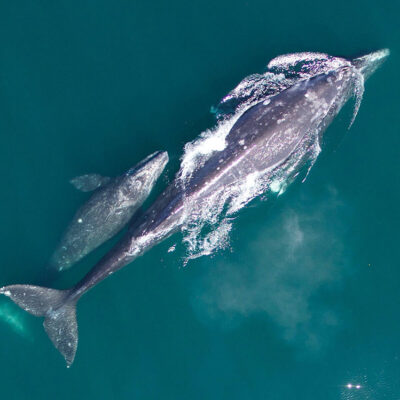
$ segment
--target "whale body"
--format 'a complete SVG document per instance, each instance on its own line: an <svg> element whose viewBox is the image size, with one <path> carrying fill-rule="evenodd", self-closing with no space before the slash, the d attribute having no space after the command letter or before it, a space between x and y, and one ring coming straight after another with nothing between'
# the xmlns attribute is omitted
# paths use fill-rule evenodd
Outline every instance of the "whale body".
<svg viewBox="0 0 400 400"><path fill-rule="evenodd" d="M309 160L313 161L325 130L349 98L355 94L359 100L364 81L388 55L388 51L384 50L351 60L334 58L321 68L297 78L287 85L278 86L276 90L253 97L249 107L240 109L238 116L217 148L193 167L187 169L187 159L182 160L181 168L176 177L145 212L133 222L125 236L101 259L83 279L70 289L60 290L28 285L12 285L3 287L0 291L31 314L44 317L44 327L56 348L61 352L69 366L74 360L78 341L76 315L76 304L82 295L114 272L125 266L157 244L181 229L191 221L199 219L211 209L220 212L225 208L228 215L232 215L254 198L269 190L274 191L276 181L291 183ZM305 57L295 54L285 56L275 61L275 66L295 65ZM312 54L309 58L311 62L321 56ZM250 191L248 182L252 183ZM356 101L356 111L359 105Z"/></svg>
<svg viewBox="0 0 400 400"><path fill-rule="evenodd" d="M81 191L94 191L91 197L77 211L63 235L57 248L50 259L50 267L60 271L69 268L78 261L99 246L119 232L129 221L148 196L168 161L168 153L159 151L150 155L122 175L114 178L106 178L96 174L86 175L72 179L71 183Z"/></svg>

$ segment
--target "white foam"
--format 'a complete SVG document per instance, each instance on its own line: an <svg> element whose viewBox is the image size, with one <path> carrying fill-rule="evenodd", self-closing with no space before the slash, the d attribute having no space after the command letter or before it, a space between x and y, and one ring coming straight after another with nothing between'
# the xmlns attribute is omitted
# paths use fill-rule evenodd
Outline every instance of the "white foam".
<svg viewBox="0 0 400 400"><path fill-rule="evenodd" d="M355 98L355 102L354 106L353 115L349 125L349 130L350 128L354 122L359 110L362 100L364 92L364 77L362 73L356 71L354 74L355 79L353 95Z"/></svg>
<svg viewBox="0 0 400 400"><path fill-rule="evenodd" d="M281 195L298 174L303 165L308 165L307 175L321 151L318 132L308 132L297 146L297 148L285 165L274 166L262 171L257 170L247 175L228 187L221 188L210 196L193 204L193 199L189 198L185 203L185 223L182 229L188 253L187 260L210 254L221 248L228 246L233 219L237 212L254 199L263 195L266 199L270 196ZM202 133L199 138L187 144L184 149L179 176L183 188L190 182L190 178L214 153L225 149L227 136L235 123L250 107L261 101L266 105L270 102L270 98L283 90L300 81L322 73L326 73L345 66L353 69L355 77L354 93L356 98L354 119L361 101L363 90L363 82L358 76L362 76L351 63L343 58L333 57L323 53L297 53L277 57L268 64L268 70L262 74L254 74L246 78L224 98L215 109L219 120L216 127ZM323 103L312 93L308 93L309 100L316 103L318 118L329 111L330 104ZM282 142L269 145L268 151L275 152L274 146L282 146ZM246 148L244 141L239 141L240 145Z"/></svg>
<svg viewBox="0 0 400 400"><path fill-rule="evenodd" d="M205 131L195 140L186 144L184 148L184 153L181 159L181 168L179 173L182 181L186 181L191 176L193 172L201 167L211 156L215 152L224 150L226 146L226 137L235 123L245 111L241 111L234 116L218 123L216 127Z"/></svg>
<svg viewBox="0 0 400 400"><path fill-rule="evenodd" d="M271 60L268 64L268 68L280 67L285 68L283 67L293 66L301 62L321 60L327 60L330 56L324 53L310 52L300 52L296 53L286 54L278 56Z"/></svg>

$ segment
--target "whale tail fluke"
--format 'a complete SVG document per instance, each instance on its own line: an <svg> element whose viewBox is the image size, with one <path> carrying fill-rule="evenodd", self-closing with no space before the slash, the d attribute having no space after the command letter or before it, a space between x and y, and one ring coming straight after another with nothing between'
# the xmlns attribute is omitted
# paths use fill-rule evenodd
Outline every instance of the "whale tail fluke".
<svg viewBox="0 0 400 400"><path fill-rule="evenodd" d="M23 309L33 315L44 317L44 329L55 346L64 357L68 367L73 363L78 343L78 333L76 317L76 299L69 299L70 290L60 290L30 285L10 285L0 289L0 293L7 296Z"/></svg>

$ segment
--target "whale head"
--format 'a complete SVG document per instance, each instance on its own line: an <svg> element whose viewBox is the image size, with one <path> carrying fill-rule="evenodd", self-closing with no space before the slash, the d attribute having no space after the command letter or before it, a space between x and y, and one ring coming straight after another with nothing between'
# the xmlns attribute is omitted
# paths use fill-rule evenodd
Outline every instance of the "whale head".
<svg viewBox="0 0 400 400"><path fill-rule="evenodd" d="M384 62L390 54L389 49L380 49L382 50L375 51L356 58L346 60L346 59L337 58L338 61L342 60L343 64L337 70L344 69L348 71L348 82L351 83L351 89L347 96L342 96L343 103L347 101L349 97L354 97L355 101L353 114L349 127L351 127L356 117L361 104L364 92L364 83ZM337 108L340 109L341 105Z"/></svg>
<svg viewBox="0 0 400 400"><path fill-rule="evenodd" d="M169 160L167 151L158 151L150 155L130 169L126 173L123 177L123 181L121 184L120 190L123 195L125 206L134 205L140 203L140 204L147 198L159 177L160 176Z"/></svg>
<svg viewBox="0 0 400 400"><path fill-rule="evenodd" d="M163 171L169 159L167 151L158 151L150 155L128 170L125 176L132 180L140 180L144 184L152 184L156 181Z"/></svg>
<svg viewBox="0 0 400 400"><path fill-rule="evenodd" d="M353 115L352 119L350 123L349 128L351 127L355 119L361 104L362 99L364 91L364 84L367 79L379 68L388 57L390 53L389 49L383 49L355 58L353 58L350 62L356 72L354 75L354 86L353 95L355 99L355 103Z"/></svg>
<svg viewBox="0 0 400 400"><path fill-rule="evenodd" d="M369 78L386 60L390 54L390 49L381 49L350 60L353 66L361 73L365 80Z"/></svg>

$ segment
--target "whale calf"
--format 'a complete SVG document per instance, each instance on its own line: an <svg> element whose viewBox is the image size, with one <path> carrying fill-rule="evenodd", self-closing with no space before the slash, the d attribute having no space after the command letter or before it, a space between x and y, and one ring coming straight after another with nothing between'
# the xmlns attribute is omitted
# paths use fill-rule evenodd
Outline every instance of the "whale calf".
<svg viewBox="0 0 400 400"><path fill-rule="evenodd" d="M71 183L81 191L94 191L93 195L79 208L63 235L57 248L50 259L50 267L60 271L69 268L86 255L119 232L129 221L148 196L168 161L168 153L159 151L147 157L122 175L114 178L103 177L96 174L85 175L72 179Z"/></svg>
<svg viewBox="0 0 400 400"><path fill-rule="evenodd" d="M111 274L125 266L168 237L196 221L212 221L216 215L225 213L229 218L255 197L267 192L277 192L277 188L292 182L306 166L310 168L319 152L324 131L350 97L356 96L356 112L360 103L364 81L390 53L386 49L351 60L316 53L305 53L282 56L275 59L272 66L288 70L293 67L299 74L294 73L291 81L276 85L264 93L256 90L249 90L245 97L241 91L236 97L234 117L222 117L224 127L199 141L186 146L180 169L175 178L144 213L132 223L127 233L92 269L83 279L70 289L60 290L28 285L12 285L1 288L1 292L31 314L44 317L44 328L55 346L64 357L68 366L72 364L76 352L78 340L76 314L76 305L81 296ZM301 73L305 60L308 64L306 73ZM211 151L205 151L207 146L214 146ZM209 218L212 210L213 218Z"/></svg>

